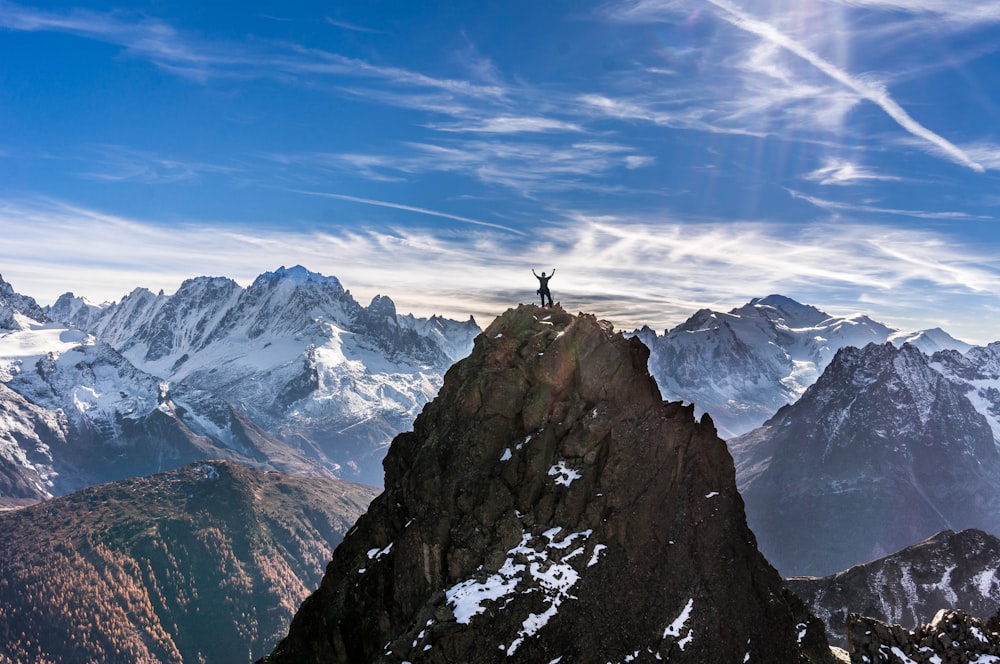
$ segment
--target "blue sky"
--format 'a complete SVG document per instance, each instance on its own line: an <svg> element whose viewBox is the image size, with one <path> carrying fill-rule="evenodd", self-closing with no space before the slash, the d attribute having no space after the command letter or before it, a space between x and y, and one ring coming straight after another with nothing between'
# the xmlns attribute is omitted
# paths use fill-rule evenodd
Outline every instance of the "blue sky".
<svg viewBox="0 0 1000 664"><path fill-rule="evenodd" d="M590 311L622 328L675 326L701 306L727 310L752 298L778 292L837 314L860 311L904 330L938 326L978 344L1000 339L1000 25L1000 1L906 0L634 0L627 2L174 2L0 2L0 274L19 291L48 304L67 289L93 300L116 300L138 285L170 293L192 275L230 276L245 284L261 272L298 264L338 278L364 303L377 293L391 295L400 311L489 321L513 303L533 301L536 284L529 270L557 269L552 292L571 311Z"/></svg>

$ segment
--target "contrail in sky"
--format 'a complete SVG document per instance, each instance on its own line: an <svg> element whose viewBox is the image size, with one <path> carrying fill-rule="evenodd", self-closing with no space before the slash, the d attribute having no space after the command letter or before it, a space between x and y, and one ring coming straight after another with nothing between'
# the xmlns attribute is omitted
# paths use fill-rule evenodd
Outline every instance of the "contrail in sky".
<svg viewBox="0 0 1000 664"><path fill-rule="evenodd" d="M525 235L525 233L513 228L501 225L427 209L384 201L363 198L340 194L294 189L290 189L292 192L315 196L325 197L382 207L396 209L458 221L492 228L519 235Z"/></svg>
<svg viewBox="0 0 1000 664"><path fill-rule="evenodd" d="M844 70L825 60L802 44L781 32L769 24L752 17L727 0L705 0L724 12L723 19L735 26L765 39L787 50L805 60L832 78L878 106L904 129L913 135L934 145L958 163L980 173L985 172L985 168L948 140L928 129L916 121L897 103L891 97L882 86L870 84L857 79Z"/></svg>

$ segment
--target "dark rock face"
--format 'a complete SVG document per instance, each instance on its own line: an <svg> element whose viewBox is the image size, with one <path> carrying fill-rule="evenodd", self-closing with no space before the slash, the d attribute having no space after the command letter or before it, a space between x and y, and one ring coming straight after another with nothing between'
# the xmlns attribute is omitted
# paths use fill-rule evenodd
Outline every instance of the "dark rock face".
<svg viewBox="0 0 1000 664"><path fill-rule="evenodd" d="M746 503L748 522L758 538L762 551L783 575L828 575L900 550L939 531L975 528L1000 533L1000 458L987 420L966 397L966 388L931 368L928 358L914 347L870 344L864 348L844 348L798 402L783 408L760 429L728 441L737 464L737 481Z"/></svg>
<svg viewBox="0 0 1000 664"><path fill-rule="evenodd" d="M848 619L848 638L850 645L850 660L852 664L960 664L987 664L1000 661L1000 636L995 618L986 624L963 611L941 609L931 622L913 631L907 630L897 625L888 625L876 619L851 614Z"/></svg>
<svg viewBox="0 0 1000 664"><path fill-rule="evenodd" d="M696 422L689 407L663 402L647 368L648 351L637 339L627 339L592 317L525 305L502 314L477 340L471 356L448 371L441 391L416 420L413 431L396 436L385 460L386 488L336 550L321 587L300 607L289 633L266 662L601 662L831 662L821 623L808 614L757 550L735 484L731 457L708 417Z"/></svg>
<svg viewBox="0 0 1000 664"><path fill-rule="evenodd" d="M911 629L930 621L942 607L959 608L982 619L994 615L1000 607L1000 579L996 576L1000 565L1000 539L981 531L970 529L959 532L943 531L924 541L881 559L826 577L794 577L785 580L786 586L800 597L812 611L826 623L828 638L835 645L846 646L846 619L853 612Z"/></svg>

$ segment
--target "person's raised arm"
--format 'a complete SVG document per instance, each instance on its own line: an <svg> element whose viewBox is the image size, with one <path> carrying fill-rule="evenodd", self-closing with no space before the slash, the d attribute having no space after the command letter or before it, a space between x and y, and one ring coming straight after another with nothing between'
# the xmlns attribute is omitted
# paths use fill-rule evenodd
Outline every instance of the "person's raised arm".
<svg viewBox="0 0 1000 664"><path fill-rule="evenodd" d="M531 270L533 275L537 278L538 278L538 276L535 272L533 268Z"/></svg>

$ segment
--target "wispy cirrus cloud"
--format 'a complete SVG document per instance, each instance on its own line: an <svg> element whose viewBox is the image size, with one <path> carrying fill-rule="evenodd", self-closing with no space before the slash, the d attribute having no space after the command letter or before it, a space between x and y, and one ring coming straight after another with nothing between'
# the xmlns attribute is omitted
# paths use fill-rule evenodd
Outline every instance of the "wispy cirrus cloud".
<svg viewBox="0 0 1000 664"><path fill-rule="evenodd" d="M113 144L99 144L91 146L93 154L86 159L87 170L80 173L80 177L105 182L119 182L130 181L148 184L159 184L195 180L207 175L227 175L239 172L241 168L191 160L166 157L151 152Z"/></svg>
<svg viewBox="0 0 1000 664"><path fill-rule="evenodd" d="M579 95L576 100L585 114L628 121L642 121L670 128L691 130L713 134L726 134L762 138L768 136L768 129L745 124L726 122L728 112L720 111L718 99L713 102L706 98L693 99L689 96L679 100L653 98L646 94L623 96L613 96L601 93L588 93Z"/></svg>
<svg viewBox="0 0 1000 664"><path fill-rule="evenodd" d="M916 120L890 92L890 82L944 66L941 57L920 59L911 42L920 38L925 44L929 33L943 38L1000 20L996 3L950 3L945 0L839 0L829 3L754 3L756 13L731 0L638 0L607 10L611 19L632 23L679 23L708 5L715 20L731 26L750 39L739 39L737 34L720 31L715 43L706 41L700 49L715 56L713 61L702 60L704 85L694 84L689 104L682 114L658 101L650 103L648 94L637 105L635 96L589 95L584 102L609 114L651 121L662 125L722 132L737 130L764 135L772 132L787 137L794 131L798 140L813 140L826 133L836 141L857 131L848 120L861 102L869 102L915 140L906 143L980 173L986 167L961 145ZM876 67L857 74L848 68L854 52L892 53L892 69L881 71ZM964 60L997 49L996 45L971 40L961 45L968 53L949 51L948 66L957 66ZM863 20L856 12L862 8L868 12L884 10L884 21ZM892 137L880 137L883 145L891 145ZM899 50L911 55L900 59Z"/></svg>
<svg viewBox="0 0 1000 664"><path fill-rule="evenodd" d="M444 132L502 134L539 133L556 132L572 132L579 133L584 131L583 127L577 123L549 117L500 115L493 117L488 117L468 122L458 122L450 124L427 124L429 128Z"/></svg>
<svg viewBox="0 0 1000 664"><path fill-rule="evenodd" d="M850 7L861 7L906 13L914 15L932 15L931 19L936 21L945 20L962 24L975 24L1000 22L1000 3L995 0L987 0L965 3L948 0L833 0L838 3Z"/></svg>
<svg viewBox="0 0 1000 664"><path fill-rule="evenodd" d="M978 172L984 172L984 168L956 145L919 123L894 100L884 85L870 79L858 77L822 57L802 43L766 22L750 15L728 0L706 0L721 11L721 16L733 25L780 47L797 56L862 98L878 106L904 130L928 143L956 162Z"/></svg>
<svg viewBox="0 0 1000 664"><path fill-rule="evenodd" d="M327 24L349 31L371 34L381 34L382 31L362 26L345 21L335 19L328 16L324 18Z"/></svg>
<svg viewBox="0 0 1000 664"><path fill-rule="evenodd" d="M520 236L527 235L522 231L511 227L434 210L387 201L370 199L330 192L298 190L289 190L297 193L352 202L379 207L395 209L428 216L436 217L489 228Z"/></svg>
<svg viewBox="0 0 1000 664"><path fill-rule="evenodd" d="M788 188L789 195L805 201L825 210L900 216L930 220L967 220L978 219L982 220L989 219L989 217L977 216L965 212L949 211L934 211L899 209L835 201L805 194Z"/></svg>
<svg viewBox="0 0 1000 664"><path fill-rule="evenodd" d="M120 46L128 53L148 60L159 66L176 74L202 81L222 71L246 64L246 58L237 51L216 45L201 44L186 38L167 22L137 13L119 12L101 13L83 9L64 11L47 11L0 0L0 29L31 32L45 31L66 33Z"/></svg>
<svg viewBox="0 0 1000 664"><path fill-rule="evenodd" d="M865 181L900 181L902 177L880 174L847 160L830 158L826 160L823 166L803 176L804 179L816 182L825 185L838 185L842 186L855 184Z"/></svg>
<svg viewBox="0 0 1000 664"><path fill-rule="evenodd" d="M380 294L392 296L401 312L466 318L471 313L484 325L509 306L535 299L530 267L559 268L551 287L567 309L593 312L627 330L645 324L660 329L677 325L700 307L727 309L768 293L782 293L835 313L862 310L885 322L904 321L916 328L940 324L938 312L948 312L955 297L984 304L1000 296L1000 261L990 253L950 241L940 233L868 224L827 223L800 225L792 232L784 225L753 222L702 223L573 212L546 224L532 243L501 230L481 225L470 242L469 235L417 227L383 230L360 226L352 230L293 232L204 223L163 226L54 201L23 203L0 200L0 222L6 230L0 253L3 276L21 292L48 303L68 288L93 300L116 300L136 286L174 291L184 279L210 272L248 284L259 273L283 265L303 264L311 270L338 276L361 300ZM978 342L991 341L995 323L973 306L972 314L950 319L950 332ZM880 309L873 311L865 302L878 302ZM81 233L91 239L84 245L78 241Z"/></svg>
<svg viewBox="0 0 1000 664"><path fill-rule="evenodd" d="M526 141L468 139L445 142L405 142L392 154L336 153L309 153L270 155L270 159L288 164L297 163L334 172L350 173L375 181L397 181L421 174L440 172L454 173L473 178L485 184L514 190L523 195L530 196L542 191L564 191L583 188L592 189L603 186L600 180L615 169L633 170L649 166L655 162L655 157L626 144L595 140L581 140L556 144Z"/></svg>
<svg viewBox="0 0 1000 664"><path fill-rule="evenodd" d="M365 61L298 44L269 41L256 43L253 48L244 43L205 40L178 29L165 21L134 12L111 11L102 13L88 10L48 11L0 0L0 29L16 31L43 31L67 33L120 46L128 53L148 60L162 69L203 82L217 78L276 78L287 81L289 76L304 75L367 78L419 90L427 90L460 98L501 100L506 94L504 87L491 83L481 84L473 81L434 76L400 67L378 66Z"/></svg>

